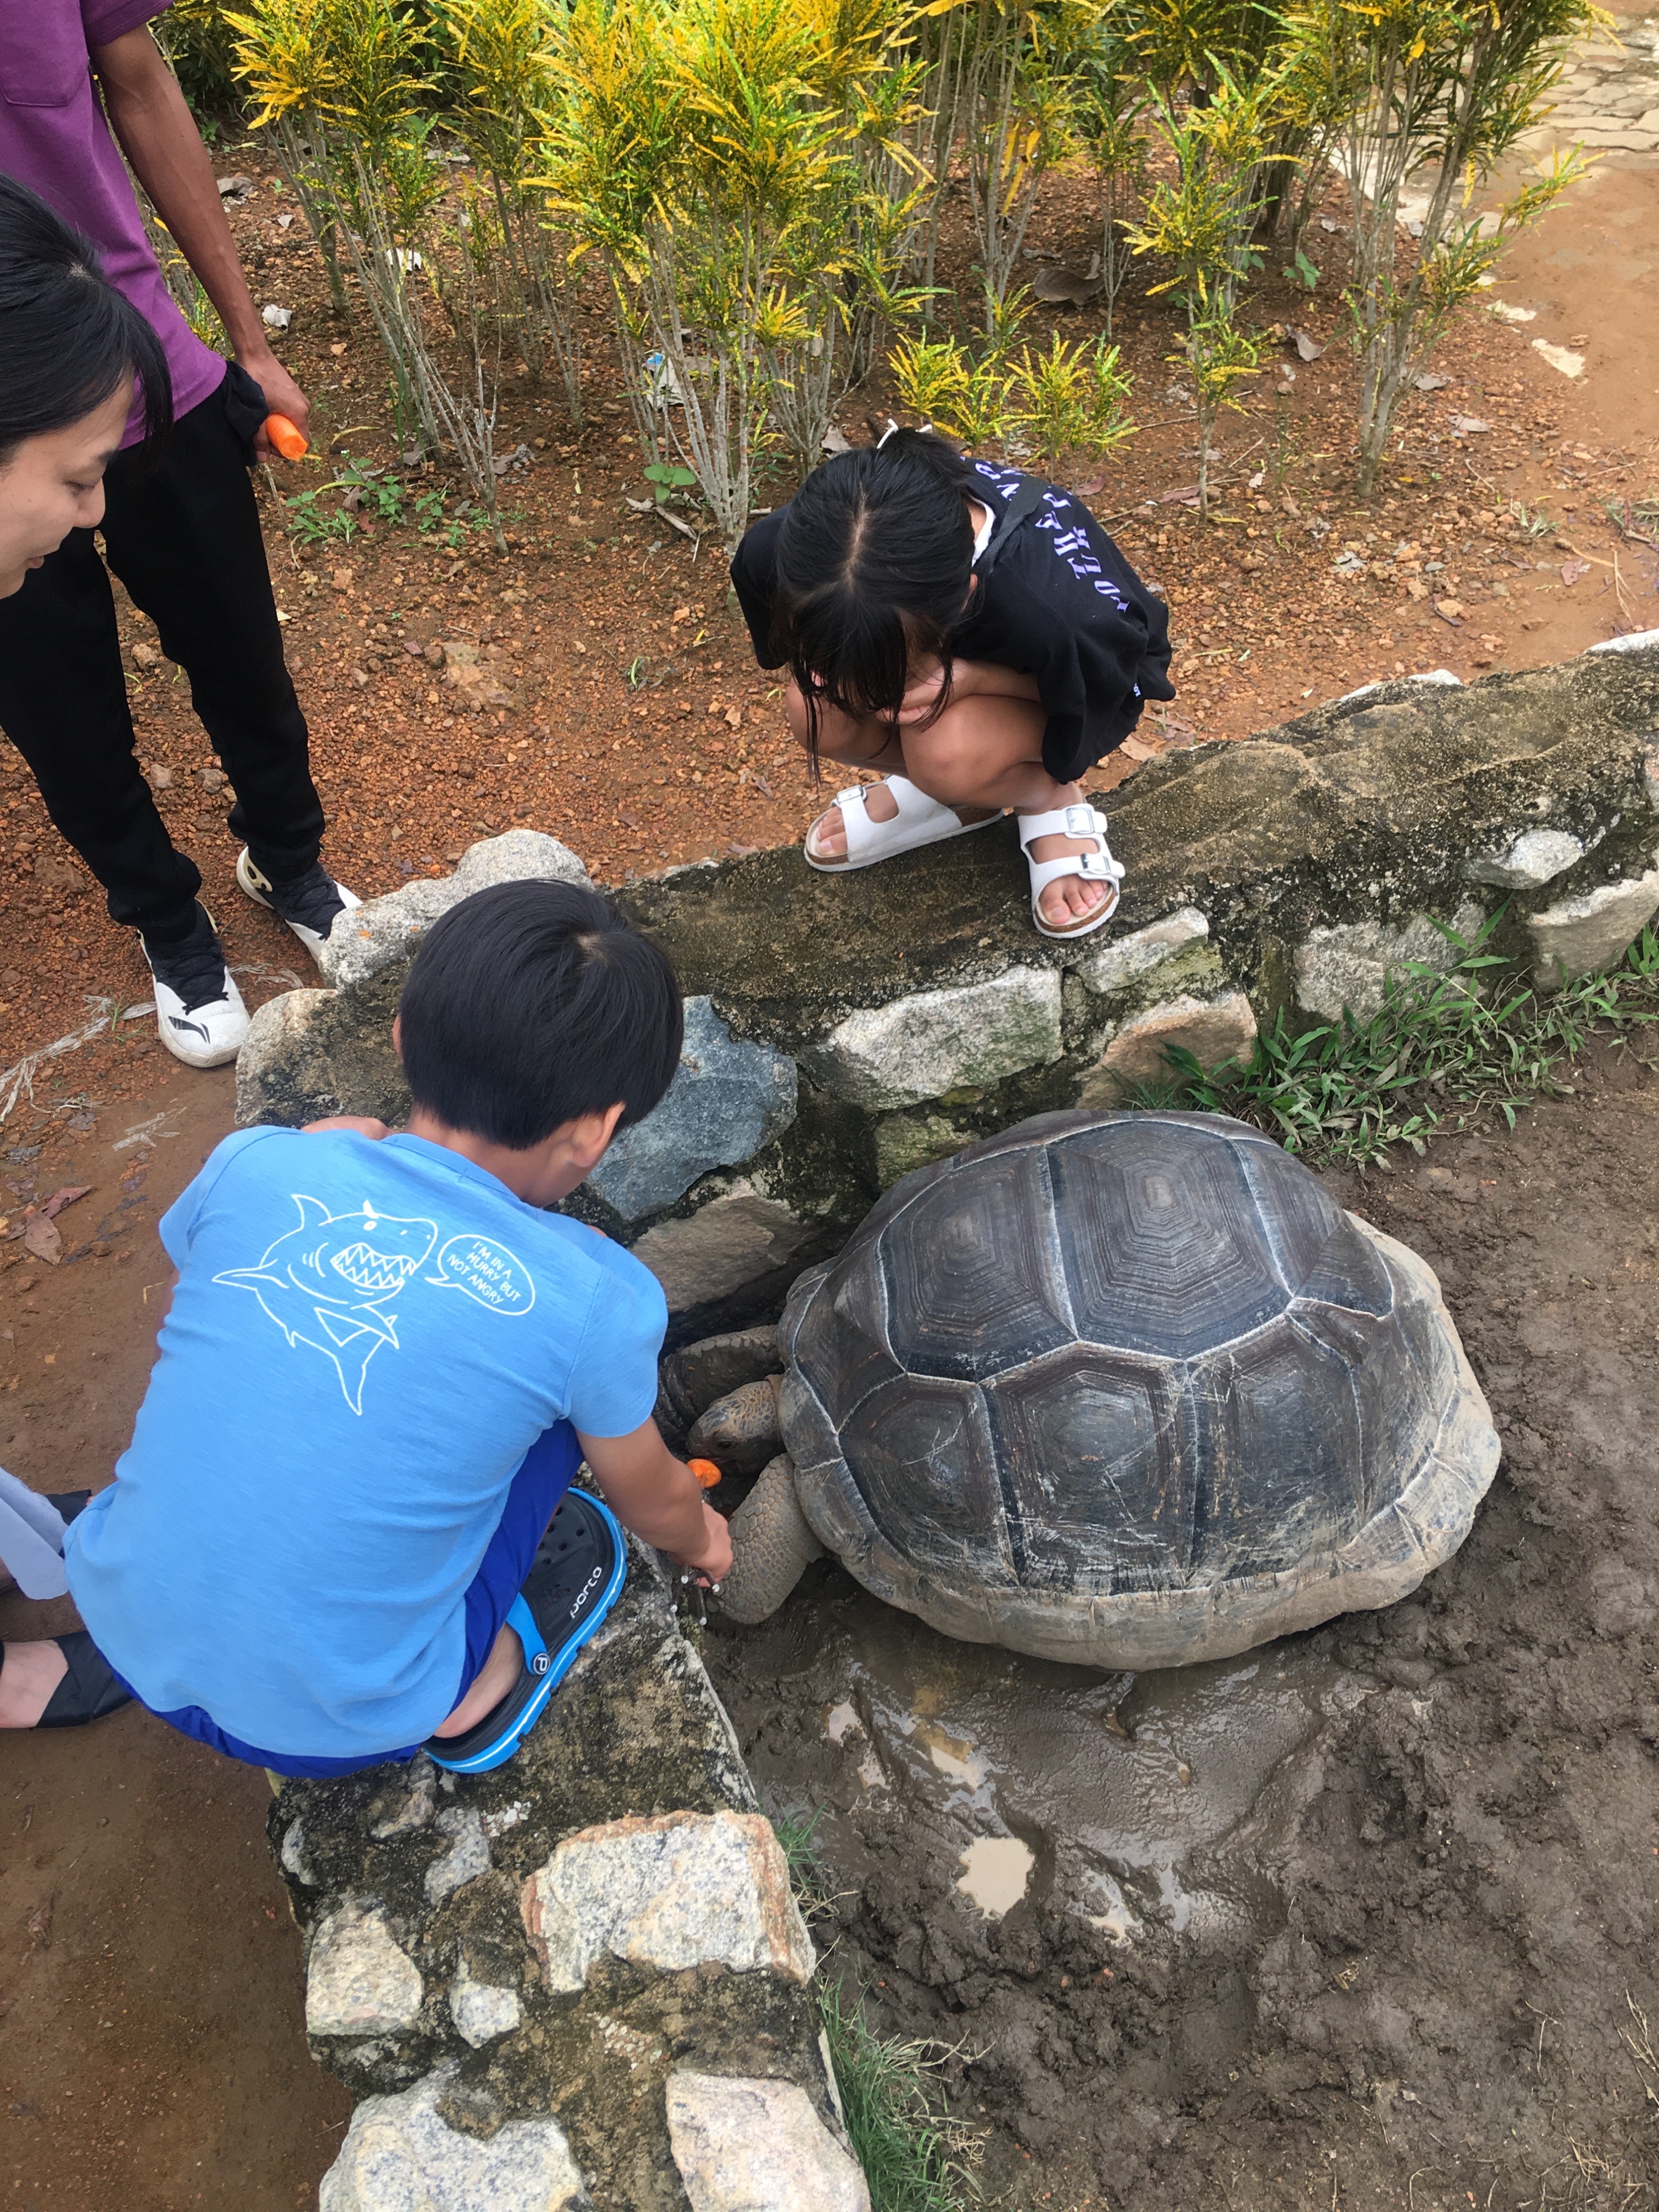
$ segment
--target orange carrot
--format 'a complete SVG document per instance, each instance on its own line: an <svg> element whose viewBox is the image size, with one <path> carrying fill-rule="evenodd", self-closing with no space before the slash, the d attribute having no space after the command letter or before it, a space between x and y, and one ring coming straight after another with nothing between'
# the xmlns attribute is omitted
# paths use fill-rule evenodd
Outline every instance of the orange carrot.
<svg viewBox="0 0 1659 2212"><path fill-rule="evenodd" d="M718 1485L722 1480L721 1471L715 1463L706 1459L694 1458L686 1462L700 1485L708 1489Z"/></svg>
<svg viewBox="0 0 1659 2212"><path fill-rule="evenodd" d="M297 460L304 457L309 450L307 439L289 418L278 413L268 415L264 427L270 441L282 457L289 460Z"/></svg>

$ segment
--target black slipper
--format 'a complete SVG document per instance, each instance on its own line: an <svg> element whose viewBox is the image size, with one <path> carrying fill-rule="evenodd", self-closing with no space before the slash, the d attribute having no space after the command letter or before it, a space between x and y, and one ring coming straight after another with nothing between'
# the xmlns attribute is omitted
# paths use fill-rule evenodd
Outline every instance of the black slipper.
<svg viewBox="0 0 1659 2212"><path fill-rule="evenodd" d="M47 1493L47 1501L57 1509L66 1525L75 1521L84 1510L93 1494L89 1488L63 1493Z"/></svg>
<svg viewBox="0 0 1659 2212"><path fill-rule="evenodd" d="M586 1644L613 1607L626 1579L626 1543L620 1526L604 1503L581 1491L568 1490L543 1538L529 1574L506 1618L524 1646L525 1662L518 1683L502 1701L471 1729L458 1736L429 1738L423 1747L437 1765L453 1772L474 1773L492 1770L511 1758Z"/></svg>
<svg viewBox="0 0 1659 2212"><path fill-rule="evenodd" d="M57 1686L35 1726L40 1729L81 1726L104 1717L132 1700L131 1692L119 1681L88 1632L80 1629L52 1638L64 1653L68 1671Z"/></svg>

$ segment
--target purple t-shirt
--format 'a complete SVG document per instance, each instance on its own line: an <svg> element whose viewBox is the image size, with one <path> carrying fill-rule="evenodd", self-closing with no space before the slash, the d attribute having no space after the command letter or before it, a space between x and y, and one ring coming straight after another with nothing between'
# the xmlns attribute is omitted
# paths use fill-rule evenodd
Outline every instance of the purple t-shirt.
<svg viewBox="0 0 1659 2212"><path fill-rule="evenodd" d="M0 0L0 169L30 188L98 247L107 276L144 314L162 340L173 379L174 418L185 414L216 389L225 375L225 361L193 335L167 288L146 234L126 167L111 134L90 68L89 52L164 13L171 0ZM124 443L132 443L140 433L137 421L129 424Z"/></svg>

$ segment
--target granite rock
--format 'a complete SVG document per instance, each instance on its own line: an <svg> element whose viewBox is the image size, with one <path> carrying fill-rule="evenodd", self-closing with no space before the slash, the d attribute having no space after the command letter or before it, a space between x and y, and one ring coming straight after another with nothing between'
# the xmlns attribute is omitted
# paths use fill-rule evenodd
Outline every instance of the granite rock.
<svg viewBox="0 0 1659 2212"><path fill-rule="evenodd" d="M514 1989L474 1979L464 1959L452 1980L448 1997L451 2015L459 2033L473 2048L481 2048L491 2041L516 2032L520 2023L521 2009L519 1994Z"/></svg>
<svg viewBox="0 0 1659 2212"><path fill-rule="evenodd" d="M866 2179L846 2148L832 2136L801 2087L786 2081L702 2074L681 2068L671 2074L665 2090L672 2151L693 2212L869 2212L871 2200Z"/></svg>
<svg viewBox="0 0 1659 2212"><path fill-rule="evenodd" d="M1606 884L1585 894L1559 902L1528 918L1527 926L1533 942L1534 974L1542 988L1553 988L1577 977L1599 971L1614 964L1659 909L1659 865L1638 877Z"/></svg>
<svg viewBox="0 0 1659 2212"><path fill-rule="evenodd" d="M1456 963L1459 955L1426 915L1419 915L1399 925L1372 920L1312 930L1294 957L1297 997L1305 1012L1337 1021L1346 1007L1362 1020L1381 1009L1388 979L1413 963L1446 973ZM1466 902L1452 916L1449 927L1468 940L1485 920L1480 908Z"/></svg>
<svg viewBox="0 0 1659 2212"><path fill-rule="evenodd" d="M716 1961L739 1973L766 1970L799 1983L810 1978L814 1954L792 1893L783 1853L770 1823L761 1815L722 1811L625 1817L568 1836L523 1885L520 1911L550 1990L571 1993L583 1990L593 1963L605 1954L670 1972Z"/></svg>
<svg viewBox="0 0 1659 2212"><path fill-rule="evenodd" d="M545 833L521 828L477 842L470 847L451 876L416 879L338 918L319 956L318 964L327 982L337 989L362 984L388 965L407 958L425 931L445 912L477 891L497 884L523 880L562 881L586 885L591 882L583 863L568 847Z"/></svg>
<svg viewBox="0 0 1659 2212"><path fill-rule="evenodd" d="M798 1084L795 1065L787 1056L761 1044L734 1039L706 995L685 1002L685 1032L680 1062L668 1091L651 1115L618 1135L588 1181L588 1188L630 1223L670 1206L706 1172L749 1161L787 1129L796 1117Z"/></svg>
<svg viewBox="0 0 1659 2212"><path fill-rule="evenodd" d="M1189 1051L1207 1071L1236 1054L1248 1052L1257 1034L1257 1023L1247 996L1232 991L1209 1001L1185 994L1147 1010L1119 1027L1097 1065L1086 1074L1078 1103L1089 1109L1115 1106L1138 1085L1164 1084L1175 1079L1175 1071L1165 1054L1170 1045Z"/></svg>
<svg viewBox="0 0 1659 2212"><path fill-rule="evenodd" d="M1467 879L1510 890L1538 888L1566 871L1583 857L1586 848L1581 840L1569 833L1553 830L1532 830L1516 836L1502 853L1473 858L1465 864L1463 873Z"/></svg>
<svg viewBox="0 0 1659 2212"><path fill-rule="evenodd" d="M319 2212L586 2212L592 2203L562 2129L552 2118L508 2120L484 2141L450 2128L437 2110L454 2069L447 2066L398 2095L371 2097L358 2106L338 2154L319 2185Z"/></svg>
<svg viewBox="0 0 1659 2212"><path fill-rule="evenodd" d="M1072 963L1072 970L1091 992L1103 995L1119 990L1171 960L1193 944L1209 937L1209 925L1205 916L1194 908L1184 907L1159 921L1131 933L1098 944Z"/></svg>
<svg viewBox="0 0 1659 2212"><path fill-rule="evenodd" d="M1014 965L986 982L910 994L882 1006L860 1009L838 1024L810 1056L812 1071L825 1089L860 1107L878 1111L923 1103L960 1088L981 1087L1058 1058L1061 1051L1060 980L1056 970Z"/></svg>
<svg viewBox="0 0 1659 2212"><path fill-rule="evenodd" d="M428 1904L436 1905L459 1888L488 1871L491 1863L490 1851L479 1814L474 1809L450 1806L437 1813L434 1825L439 1833L448 1838L448 1848L426 1869L423 1889Z"/></svg>
<svg viewBox="0 0 1659 2212"><path fill-rule="evenodd" d="M632 1247L633 1254L659 1279L672 1315L719 1302L790 1267L813 1237L813 1228L781 1203L759 1195L747 1181L739 1181L730 1191L713 1200L690 1217L665 1220L651 1227Z"/></svg>
<svg viewBox="0 0 1659 2212"><path fill-rule="evenodd" d="M1659 629L1651 629L1598 641L1585 649L1589 654L1600 654L1636 653L1659 648Z"/></svg>
<svg viewBox="0 0 1659 2212"><path fill-rule="evenodd" d="M418 2019L423 1997L422 1977L393 1936L382 1906L353 1899L321 1921L311 1942L307 1970L306 2026L310 2036L369 2036L409 2028Z"/></svg>

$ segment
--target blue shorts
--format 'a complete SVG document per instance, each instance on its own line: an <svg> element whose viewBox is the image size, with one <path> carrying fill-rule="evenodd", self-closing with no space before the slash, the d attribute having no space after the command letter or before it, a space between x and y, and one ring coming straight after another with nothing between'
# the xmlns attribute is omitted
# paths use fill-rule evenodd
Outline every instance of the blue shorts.
<svg viewBox="0 0 1659 2212"><path fill-rule="evenodd" d="M526 1579L549 1522L581 1462L581 1449L573 1426L566 1421L544 1432L528 1453L512 1479L500 1520L465 1596L465 1650L458 1687L451 1708L459 1704L486 1663L508 1611ZM193 1706L157 1714L176 1730L229 1757L285 1776L325 1778L411 1759L421 1747L410 1745L371 1757L316 1758L276 1753L248 1745L220 1728L203 1708Z"/></svg>

